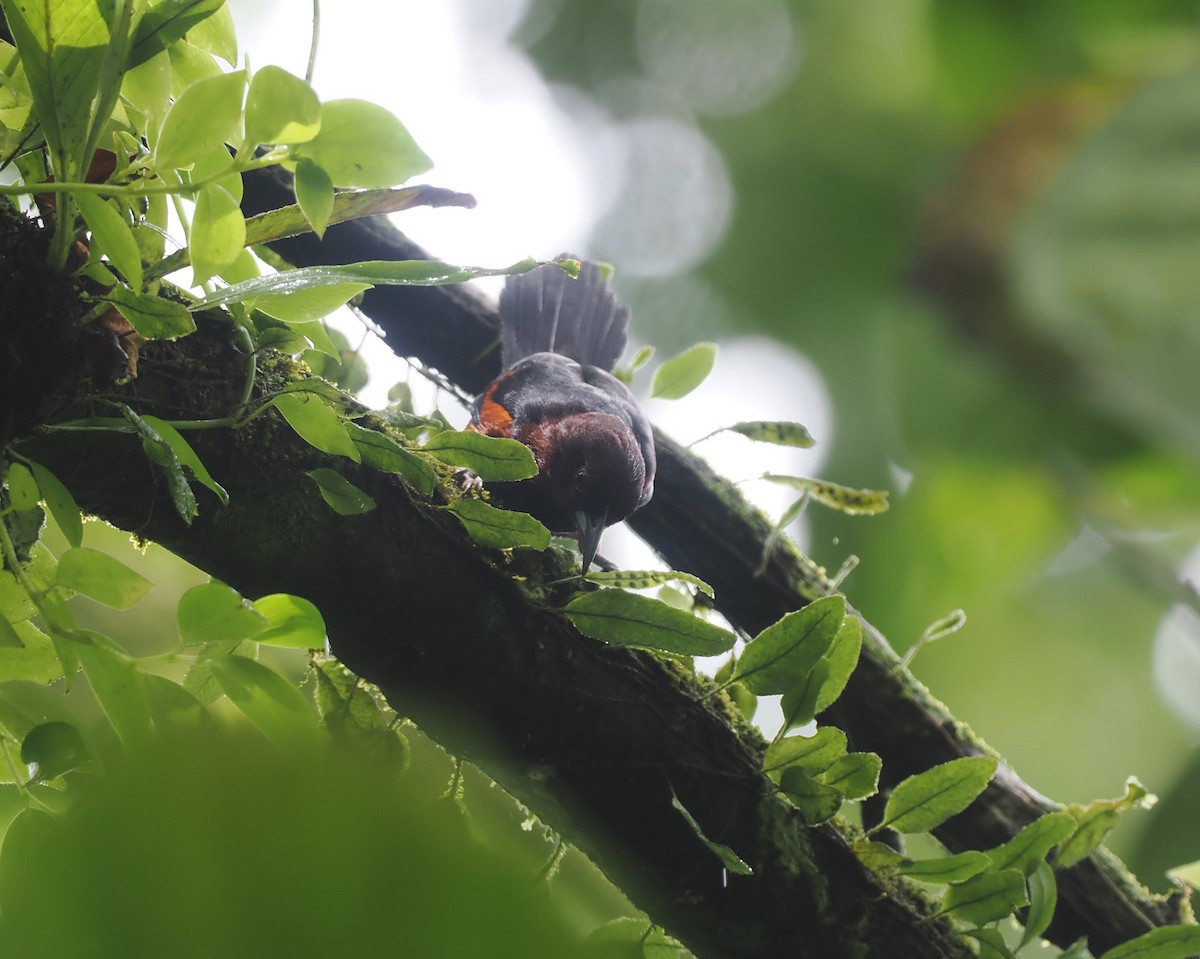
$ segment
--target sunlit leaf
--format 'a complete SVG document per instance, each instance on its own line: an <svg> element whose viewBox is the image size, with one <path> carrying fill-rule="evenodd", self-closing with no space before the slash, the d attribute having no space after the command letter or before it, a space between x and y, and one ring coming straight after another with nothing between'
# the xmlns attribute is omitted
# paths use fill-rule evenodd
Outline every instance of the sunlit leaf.
<svg viewBox="0 0 1200 959"><path fill-rule="evenodd" d="M81 545L83 534L81 512L71 493L47 468L35 462L29 462L30 467L52 516L70 545L75 546Z"/></svg>
<svg viewBox="0 0 1200 959"><path fill-rule="evenodd" d="M189 238L189 248L194 272L193 285L199 286L231 266L242 253L246 235L245 220L236 198L218 183L208 183L198 192Z"/></svg>
<svg viewBox="0 0 1200 959"><path fill-rule="evenodd" d="M763 772L777 781L784 768L796 766L814 775L825 771L846 754L847 738L844 732L834 727L822 727L812 736L789 736L772 743L764 756Z"/></svg>
<svg viewBox="0 0 1200 959"><path fill-rule="evenodd" d="M815 712L819 714L837 700L844 689L858 662L862 645L862 624L856 615L848 615L843 622L830 648L823 658L829 663L829 671L820 689L817 699Z"/></svg>
<svg viewBox="0 0 1200 959"><path fill-rule="evenodd" d="M252 723L277 745L288 745L312 734L314 716L304 695L280 674L260 663L242 656L224 656L213 659L210 664L213 677L224 693Z"/></svg>
<svg viewBox="0 0 1200 959"><path fill-rule="evenodd" d="M732 648L735 638L731 633L713 624L654 599L617 589L603 589L580 594L563 609L579 631L590 637L614 645L638 646L686 655L708 656L717 655Z"/></svg>
<svg viewBox="0 0 1200 959"><path fill-rule="evenodd" d="M26 621L9 624L7 619L0 619L10 630L10 636L16 636L16 645L0 643L0 676L7 680L26 680L41 684L49 683L63 676L63 667L51 639L31 622Z"/></svg>
<svg viewBox="0 0 1200 959"><path fill-rule="evenodd" d="M322 103L319 132L312 139L294 146L291 152L296 159L308 159L326 171L336 187L378 188L397 185L431 168L432 162L421 150L398 119L383 107L362 100L342 99Z"/></svg>
<svg viewBox="0 0 1200 959"><path fill-rule="evenodd" d="M952 760L910 777L895 787L886 805L883 820L878 828L889 827L900 833L928 832L963 810L987 787L999 764L994 757L980 756Z"/></svg>
<svg viewBox="0 0 1200 959"><path fill-rule="evenodd" d="M806 725L816 717L818 697L830 674L830 663L826 657L822 657L813 666L797 685L788 690L781 698L781 707L785 726L789 729Z"/></svg>
<svg viewBox="0 0 1200 959"><path fill-rule="evenodd" d="M195 156L209 153L227 143L236 143L240 138L243 99L246 85L245 71L222 73L196 80L181 93L165 117L154 150L153 162L158 169L189 168Z"/></svg>
<svg viewBox="0 0 1200 959"><path fill-rule="evenodd" d="M19 461L10 464L4 479L8 492L11 505L14 510L21 512L32 510L37 507L41 497L41 492L33 474L29 468Z"/></svg>
<svg viewBox="0 0 1200 959"><path fill-rule="evenodd" d="M129 66L135 67L166 48L223 7L226 0L162 0L147 9L141 18L134 34Z"/></svg>
<svg viewBox="0 0 1200 959"><path fill-rule="evenodd" d="M324 620L316 606L304 598L288 594L270 594L255 601L253 607L265 620L265 625L253 638L257 642L280 646L314 649L324 649L326 642L326 630Z"/></svg>
<svg viewBox="0 0 1200 959"><path fill-rule="evenodd" d="M1135 778L1131 777L1126 783L1124 796L1111 800L1097 800L1087 804L1069 804L1065 809L1076 821L1075 831L1059 845L1055 863L1057 868L1068 868L1092 853L1117 824L1122 814L1134 808L1149 808L1157 799Z"/></svg>
<svg viewBox="0 0 1200 959"><path fill-rule="evenodd" d="M105 553L85 547L73 547L65 552L59 560L56 577L58 585L82 594L112 608L123 609L134 606L154 585L141 575Z"/></svg>
<svg viewBox="0 0 1200 959"><path fill-rule="evenodd" d="M673 400L682 398L695 389L707 378L715 363L718 345L709 341L696 344L680 354L665 361L656 369L651 386L651 397Z"/></svg>
<svg viewBox="0 0 1200 959"><path fill-rule="evenodd" d="M141 290L143 277L141 255L130 224L114 205L95 194L81 192L74 197L92 235L93 246L103 252L136 292Z"/></svg>
<svg viewBox="0 0 1200 959"><path fill-rule="evenodd" d="M746 648L739 660L735 678L744 683L757 695L783 693L801 681L830 647L845 617L845 599L835 595L819 599L800 610L789 613L760 633Z"/></svg>
<svg viewBox="0 0 1200 959"><path fill-rule="evenodd" d="M318 238L322 238L332 216L335 200L335 191L333 183L326 171L311 160L303 159L296 166L293 184L297 202Z"/></svg>
<svg viewBox="0 0 1200 959"><path fill-rule="evenodd" d="M537 466L530 448L515 440L488 436L470 430L438 432L423 445L423 450L449 465L468 468L485 481L514 481L537 475Z"/></svg>
<svg viewBox="0 0 1200 959"><path fill-rule="evenodd" d="M245 133L247 145L252 148L257 145L294 144L313 139L320 127L322 109L319 99L308 83L277 66L267 65L257 71L251 80L246 100Z"/></svg>
<svg viewBox="0 0 1200 959"><path fill-rule="evenodd" d="M85 674L98 702L125 746L131 748L141 745L149 738L151 727L151 716L142 673L123 650L109 638L97 633L89 632L81 634L82 641L73 644Z"/></svg>
<svg viewBox="0 0 1200 959"><path fill-rule="evenodd" d="M255 636L264 626L266 618L243 599L240 593L223 583L214 581L192 587L183 594L177 608L177 625L183 643L194 644L209 642L235 642Z"/></svg>
<svg viewBox="0 0 1200 959"><path fill-rule="evenodd" d="M878 790L878 783L883 761L877 754L869 752L854 752L841 757L818 777L819 781L836 789L848 800L860 800L875 794Z"/></svg>

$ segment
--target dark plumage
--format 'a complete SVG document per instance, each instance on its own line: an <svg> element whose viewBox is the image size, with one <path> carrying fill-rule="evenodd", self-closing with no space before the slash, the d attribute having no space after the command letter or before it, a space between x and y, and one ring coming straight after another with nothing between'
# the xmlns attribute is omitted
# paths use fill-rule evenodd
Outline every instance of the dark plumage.
<svg viewBox="0 0 1200 959"><path fill-rule="evenodd" d="M540 474L526 481L490 485L493 496L504 506L531 513L556 532L575 536L580 544L585 572L593 560L603 528L623 520L652 497L656 458L650 425L631 391L609 372L625 348L629 310L614 299L597 265L585 262L576 280L556 266L545 266L508 279L500 300L503 372L474 400L470 427L484 434L518 439L532 449Z"/></svg>

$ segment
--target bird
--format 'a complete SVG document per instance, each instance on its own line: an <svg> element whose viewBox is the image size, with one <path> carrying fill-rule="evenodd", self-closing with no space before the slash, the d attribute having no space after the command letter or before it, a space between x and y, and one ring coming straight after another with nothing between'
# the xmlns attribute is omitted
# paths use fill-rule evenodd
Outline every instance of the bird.
<svg viewBox="0 0 1200 959"><path fill-rule="evenodd" d="M516 482L487 484L491 497L506 508L529 513L556 533L576 538L582 557L582 572L586 574L595 557L604 528L625 519L652 499L657 462L651 426L632 391L611 372L625 348L630 311L614 297L599 264L582 260L578 278L573 278L553 262L507 278L499 303L502 372L473 400L469 428L485 435L516 439L530 448L538 468L536 476ZM559 260L578 259L563 253Z"/></svg>

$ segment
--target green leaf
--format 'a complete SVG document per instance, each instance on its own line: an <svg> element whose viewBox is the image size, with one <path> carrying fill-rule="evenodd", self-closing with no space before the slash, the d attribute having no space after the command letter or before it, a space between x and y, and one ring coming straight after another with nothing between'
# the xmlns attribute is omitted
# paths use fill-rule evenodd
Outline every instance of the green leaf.
<svg viewBox="0 0 1200 959"><path fill-rule="evenodd" d="M136 667L128 655L109 638L98 633L86 632L76 634L84 641L72 643L94 695L125 747L133 748L145 743L149 738L151 727L151 716L142 674Z"/></svg>
<svg viewBox="0 0 1200 959"><path fill-rule="evenodd" d="M218 183L208 183L198 192L189 239L189 248L194 272L192 285L199 286L223 271L238 259L245 244L245 221L237 200Z"/></svg>
<svg viewBox="0 0 1200 959"><path fill-rule="evenodd" d="M370 284L353 282L297 289L283 294L264 295L247 301L247 306L261 311L286 323L299 324L319 319L342 307L361 292L370 288Z"/></svg>
<svg viewBox="0 0 1200 959"><path fill-rule="evenodd" d="M372 469L401 475L409 485L425 496L431 495L436 482L436 472L421 455L403 447L382 433L362 427L354 423L346 423L349 433L361 455L362 464Z"/></svg>
<svg viewBox="0 0 1200 959"><path fill-rule="evenodd" d="M821 782L836 789L848 800L860 800L875 794L878 790L878 782L883 760L876 754L869 752L855 752L843 756L818 777Z"/></svg>
<svg viewBox="0 0 1200 959"><path fill-rule="evenodd" d="M1176 883L1184 883L1195 889L1200 889L1200 860L1182 865L1167 870L1168 877ZM5 675L4 671L0 668L0 675Z"/></svg>
<svg viewBox="0 0 1200 959"><path fill-rule="evenodd" d="M241 656L226 656L212 659L210 665L213 677L224 693L250 721L274 743L285 746L311 734L313 730L313 714L303 694L282 676L261 663Z"/></svg>
<svg viewBox="0 0 1200 959"><path fill-rule="evenodd" d="M152 164L157 169L189 169L195 157L206 154L228 143L237 143L240 139L242 107L246 84L246 71L235 71L201 78L190 84L180 95L167 113L155 144Z"/></svg>
<svg viewBox="0 0 1200 959"><path fill-rule="evenodd" d="M226 2L217 8L211 16L187 30L186 34L188 43L223 59L232 67L238 63L238 49L235 25L229 6Z"/></svg>
<svg viewBox="0 0 1200 959"><path fill-rule="evenodd" d="M303 159L297 163L294 178L294 190L298 204L317 237L322 238L331 218L334 209L335 195L334 185L326 171L311 160Z"/></svg>
<svg viewBox="0 0 1200 959"><path fill-rule="evenodd" d="M98 248L120 272L134 291L141 291L143 280L141 255L130 224L114 205L95 194L77 193L74 198L92 235L93 248L91 255L96 256Z"/></svg>
<svg viewBox="0 0 1200 959"><path fill-rule="evenodd" d="M128 608L139 602L153 586L151 582L109 555L87 547L73 547L65 552L59 560L56 578L57 585L87 596L105 605L118 609Z"/></svg>
<svg viewBox="0 0 1200 959"><path fill-rule="evenodd" d="M665 361L656 369L651 386L651 396L671 400L682 398L699 386L707 377L714 366L717 352L717 344L709 342L701 342L678 355Z"/></svg>
<svg viewBox="0 0 1200 959"><path fill-rule="evenodd" d="M150 461L162 467L170 496L176 511L185 524L189 525L198 513L198 504L184 473L181 461L171 446L152 428L148 422L127 406L121 406L124 416L142 438L143 450Z"/></svg>
<svg viewBox="0 0 1200 959"><path fill-rule="evenodd" d="M613 645L636 646L685 655L710 656L726 652L734 645L735 637L724 629L654 599L616 589L601 589L576 596L563 610L582 634Z"/></svg>
<svg viewBox="0 0 1200 959"><path fill-rule="evenodd" d="M257 70L250 83L246 102L245 133L246 146L293 144L311 140L320 129L322 108L319 99L308 83L277 66L269 65Z"/></svg>
<svg viewBox="0 0 1200 959"><path fill-rule="evenodd" d="M53 779L86 763L90 758L81 734L76 726L66 722L56 721L41 724L30 730L22 740L20 755L21 762L27 764L36 763L38 767L36 779L42 781Z"/></svg>
<svg viewBox="0 0 1200 959"><path fill-rule="evenodd" d="M202 703L182 685L165 677L150 673L143 673L143 681L156 731L160 735L168 734L172 729L192 730L205 723L211 723L212 719Z"/></svg>
<svg viewBox="0 0 1200 959"><path fill-rule="evenodd" d="M953 760L906 779L895 788L888 800L883 820L877 828L889 827L900 833L928 832L963 810L984 790L999 765L994 757L980 756Z"/></svg>
<svg viewBox="0 0 1200 959"><path fill-rule="evenodd" d="M590 571L585 577L589 581L603 586L630 589L643 589L650 588L672 581L681 581L689 583L710 597L714 595L712 587L695 575L675 570L644 570L640 571L622 570Z"/></svg>
<svg viewBox="0 0 1200 959"><path fill-rule="evenodd" d="M1057 901L1057 885L1053 869L1044 861L1039 861L1031 874L1027 877L1030 906L1024 922L1025 929L1019 948L1023 947L1042 935L1049 926L1055 912Z"/></svg>
<svg viewBox="0 0 1200 959"><path fill-rule="evenodd" d="M145 11L134 34L132 49L128 65L136 67L184 36L190 30L224 7L225 0L162 0Z"/></svg>
<svg viewBox="0 0 1200 959"><path fill-rule="evenodd" d="M340 414L318 396L308 393L285 393L275 398L274 403L279 412L300 437L317 449L330 454L344 456L355 462L361 462L361 457Z"/></svg>
<svg viewBox="0 0 1200 959"><path fill-rule="evenodd" d="M1023 875L1018 870L1002 870L998 872L984 872L964 882L950 886L945 895L942 908L943 913L954 913L961 921L978 925L1003 919L1028 903Z"/></svg>
<svg viewBox="0 0 1200 959"><path fill-rule="evenodd" d="M199 482L215 494L223 505L227 505L229 500L228 495L224 488L214 480L191 446L171 424L155 416L144 414L140 417L143 422L156 432L175 454L182 466L186 467Z"/></svg>
<svg viewBox="0 0 1200 959"><path fill-rule="evenodd" d="M829 672L818 694L815 711L818 715L839 698L856 666L860 655L862 643L862 624L856 615L849 615L844 620L829 650L823 658L829 663Z"/></svg>
<svg viewBox="0 0 1200 959"><path fill-rule="evenodd" d="M14 739L21 740L37 725L52 721L70 721L73 716L67 702L58 691L49 689L45 684L30 680L14 680L0 681L0 727L7 731Z"/></svg>
<svg viewBox="0 0 1200 959"><path fill-rule="evenodd" d="M12 624L5 617L0 617L0 651L7 649L19 649L23 651L25 648L23 641Z"/></svg>
<svg viewBox="0 0 1200 959"><path fill-rule="evenodd" d="M105 291L104 298L113 303L139 334L147 339L173 339L190 334L196 330L196 325L187 308L180 303L148 293L138 292L119 284Z"/></svg>
<svg viewBox="0 0 1200 959"><path fill-rule="evenodd" d="M959 854L931 859L917 860L907 859L900 863L897 868L899 873L919 882L934 884L961 883L985 871L991 865L987 855L981 852L971 850Z"/></svg>
<svg viewBox="0 0 1200 959"><path fill-rule="evenodd" d="M0 618L0 622L5 623L18 640L17 646L0 643L0 675L7 680L26 680L44 685L62 677L64 673L62 665L51 639L29 621L10 624L8 620Z"/></svg>
<svg viewBox="0 0 1200 959"><path fill-rule="evenodd" d="M165 51L161 51L126 72L122 82L121 95L134 109L145 117L148 129L158 127L170 104L172 82L171 59ZM150 261L143 256L143 262Z"/></svg>
<svg viewBox="0 0 1200 959"><path fill-rule="evenodd" d="M728 872L737 875L753 875L753 869L728 846L708 839L698 822L680 801L672 788L672 805L683 817L695 834L708 849L717 857Z"/></svg>
<svg viewBox="0 0 1200 959"><path fill-rule="evenodd" d="M1009 949L1003 935L995 928L969 929L963 933L979 942L978 953L979 959L1015 959L1013 952Z"/></svg>
<svg viewBox="0 0 1200 959"><path fill-rule="evenodd" d="M781 739L769 746L763 761L763 772L774 780L778 780L784 769L795 766L815 775L825 771L846 754L847 738L844 732L834 727L821 727L814 736L792 736Z"/></svg>
<svg viewBox="0 0 1200 959"><path fill-rule="evenodd" d="M746 648L738 662L735 679L744 683L758 695L783 693L804 679L816 663L829 649L845 617L845 600L839 594L819 599L800 610L789 613L760 633Z"/></svg>
<svg viewBox="0 0 1200 959"><path fill-rule="evenodd" d="M342 664L333 659L318 657L314 664L317 708L323 724L342 742L349 742L366 754L368 761L376 762L400 775L409 766L410 748L407 740L398 727L395 714L380 703L368 688Z"/></svg>
<svg viewBox="0 0 1200 959"><path fill-rule="evenodd" d="M797 448L810 448L816 443L809 432L803 425L793 422L758 421L747 421L724 427L723 431L736 433L757 441Z"/></svg>
<svg viewBox="0 0 1200 959"><path fill-rule="evenodd" d="M818 697L829 675L830 669L829 661L823 656L802 679L782 696L781 705L785 727L789 729L805 725L816 717Z"/></svg>
<svg viewBox="0 0 1200 959"><path fill-rule="evenodd" d="M177 609L177 623L181 639L186 644L213 642L231 643L253 637L265 626L265 617L258 612L235 590L221 582L214 581L188 589L180 599Z"/></svg>
<svg viewBox="0 0 1200 959"><path fill-rule="evenodd" d="M850 515L875 515L888 510L888 492L884 491L852 488L822 480L767 473L763 475L762 479L806 492L810 498L826 506Z"/></svg>
<svg viewBox="0 0 1200 959"><path fill-rule="evenodd" d="M1023 828L1011 839L988 852L995 870L1016 868L1028 878L1051 850L1074 831L1076 824L1074 817L1066 812L1053 812L1045 814Z"/></svg>
<svg viewBox="0 0 1200 959"><path fill-rule="evenodd" d="M610 921L591 932L585 941L585 949L594 950L597 956L627 956L631 959L679 959L688 955L681 944L662 930L646 920L628 916L624 916Z"/></svg>
<svg viewBox="0 0 1200 959"><path fill-rule="evenodd" d="M468 468L485 481L513 481L535 476L538 471L532 452L527 446L515 440L488 436L469 430L457 431L449 430L435 434L423 445L423 450L449 465Z"/></svg>
<svg viewBox="0 0 1200 959"><path fill-rule="evenodd" d="M537 519L525 513L496 508L481 500L463 498L452 503L449 509L465 527L474 540L482 545L496 549L523 547L544 550L550 545L551 532Z"/></svg>
<svg viewBox="0 0 1200 959"><path fill-rule="evenodd" d="M1193 925L1174 925L1157 928L1134 939L1116 946L1102 954L1098 959L1190 959L1200 952L1200 927Z"/></svg>
<svg viewBox="0 0 1200 959"><path fill-rule="evenodd" d="M894 871L909 860L885 843L867 840L863 837L859 837L853 842L852 850L862 863L875 872Z"/></svg>
<svg viewBox="0 0 1200 959"><path fill-rule="evenodd" d="M810 825L816 825L833 817L841 807L843 799L841 794L836 789L821 783L799 766L792 766L784 769L779 783L781 792L799 808L806 822Z"/></svg>
<svg viewBox="0 0 1200 959"><path fill-rule="evenodd" d="M323 618L315 605L304 598L288 594L271 594L254 601L254 608L266 621L265 627L253 637L256 642L279 646L323 650L326 645L326 628Z"/></svg>
<svg viewBox="0 0 1200 959"><path fill-rule="evenodd" d="M363 100L344 99L326 102L321 107L320 129L315 137L292 148L291 154L296 160L308 159L325 170L336 187L380 188L396 185L431 168L433 164L412 139L405 127L386 109Z"/></svg>
<svg viewBox="0 0 1200 959"><path fill-rule="evenodd" d="M1119 821L1123 813L1135 807L1147 808L1157 800L1136 778L1131 777L1126 783L1126 790L1122 797L1111 800L1098 800L1088 804L1070 804L1065 809L1076 821L1075 831L1060 845L1056 859L1056 868L1067 869L1095 851Z"/></svg>
<svg viewBox="0 0 1200 959"><path fill-rule="evenodd" d="M5 477L5 483L8 489L9 497L12 508L20 513L35 509L38 505L42 494L31 470L22 463L14 462L9 467Z"/></svg>
<svg viewBox="0 0 1200 959"><path fill-rule="evenodd" d="M322 497L329 506L340 515L346 516L362 514L374 510L377 504L371 496L357 487L335 470L328 468L317 468L306 473L316 483Z"/></svg>
<svg viewBox="0 0 1200 959"><path fill-rule="evenodd" d="M35 462L28 462L52 516L70 545L76 547L81 545L83 534L81 512L71 493L47 468Z"/></svg>

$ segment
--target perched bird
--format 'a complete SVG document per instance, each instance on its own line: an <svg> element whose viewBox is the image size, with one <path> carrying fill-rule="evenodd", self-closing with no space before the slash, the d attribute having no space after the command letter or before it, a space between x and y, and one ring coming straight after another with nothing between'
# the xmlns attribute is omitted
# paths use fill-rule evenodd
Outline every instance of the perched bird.
<svg viewBox="0 0 1200 959"><path fill-rule="evenodd" d="M594 559L603 529L627 517L652 497L656 463L651 427L631 391L609 372L625 348L629 309L615 300L597 264L584 262L576 280L557 266L547 265L508 279L500 299L501 357L504 370L473 402L470 428L487 435L514 438L531 448L540 473L521 482L489 484L493 497L505 507L530 513L555 532L575 536L582 554L585 573Z"/></svg>

